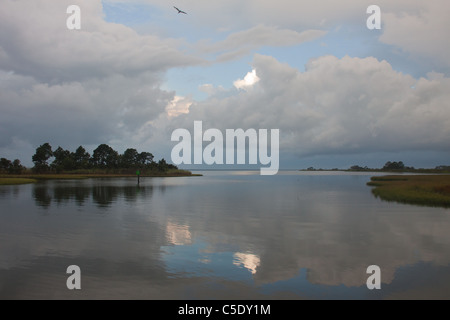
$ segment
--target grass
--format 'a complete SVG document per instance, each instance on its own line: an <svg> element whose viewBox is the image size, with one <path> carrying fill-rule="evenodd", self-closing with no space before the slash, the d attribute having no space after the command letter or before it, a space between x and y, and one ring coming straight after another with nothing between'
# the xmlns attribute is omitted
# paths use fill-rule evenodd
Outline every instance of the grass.
<svg viewBox="0 0 450 320"><path fill-rule="evenodd" d="M393 201L403 203L418 205L450 208L450 175L403 175L399 176L393 175L392 176L372 177L370 182L366 184L375 187L372 192L376 197L388 201Z"/></svg>
<svg viewBox="0 0 450 320"><path fill-rule="evenodd" d="M137 177L135 174L123 173L113 173L97 171L98 172L88 172L80 173L82 172L73 173L45 174L25 173L20 175L0 174L0 185L9 185L31 183L37 182L39 180L50 180L57 179L55 180L74 179L101 178ZM202 176L199 174L192 174L191 171L171 169L164 172L155 171L141 174L140 178L151 177L170 177L193 176Z"/></svg>
<svg viewBox="0 0 450 320"><path fill-rule="evenodd" d="M38 181L34 179L24 178L6 178L0 177L0 185L14 185L25 184L34 183Z"/></svg>

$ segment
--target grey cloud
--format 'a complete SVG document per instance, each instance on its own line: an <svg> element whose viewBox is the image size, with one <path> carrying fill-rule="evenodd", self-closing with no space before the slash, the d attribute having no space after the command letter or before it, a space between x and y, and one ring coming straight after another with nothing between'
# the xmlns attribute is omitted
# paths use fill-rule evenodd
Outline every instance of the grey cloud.
<svg viewBox="0 0 450 320"><path fill-rule="evenodd" d="M60 81L81 80L93 77L104 77L119 73L127 75L136 75L147 72L162 72L172 67L201 63L200 59L187 56L176 49L174 42L170 39L164 40L151 35L138 35L134 30L122 25L103 22L101 1L93 1L83 0L77 2L81 9L81 30L68 30L66 26L66 20L69 16L65 9L73 2L65 1L38 0L40 1L3 1L0 17L0 68L8 71L12 70L18 73L35 77L44 81Z"/></svg>
<svg viewBox="0 0 450 320"><path fill-rule="evenodd" d="M445 67L448 72L450 65L450 45L446 31L450 29L450 22L448 18L450 11L448 1L442 0L422 2L417 10L408 10L408 6L404 6L403 10L395 11L389 11L383 14L383 20L385 24L385 29L379 41L399 47L411 55L418 61L425 59L432 61L433 67L436 68Z"/></svg>
<svg viewBox="0 0 450 320"><path fill-rule="evenodd" d="M36 146L46 141L68 148L77 146L81 144L98 144L108 142L114 139L126 144L127 140L138 132L150 120L155 118L164 111L167 104L173 97L173 93L162 91L153 83L149 82L145 75L132 79L121 76L110 77L101 81L96 79L90 80L83 83L75 82L53 85L37 82L29 84L30 79L20 76L8 75L13 83L23 79L24 83L21 89L13 91L0 87L0 126L6 135L2 135L1 146L9 145L15 139L28 141Z"/></svg>
<svg viewBox="0 0 450 320"><path fill-rule="evenodd" d="M1 1L0 27L0 151L12 158L19 157L29 166L31 154L23 158L24 150L30 150L45 142L72 149L82 144L86 146L114 142L119 149L124 145L129 146L130 141L136 142L135 136L148 136L150 133L142 134L143 129L152 131L150 122L159 117L176 93L160 89L165 71L172 67L196 64L202 60L185 55L176 48L176 42L171 39L163 39L150 35L140 35L126 26L104 22L101 1L82 0L77 2L81 9L81 30L68 30L66 26L67 8L72 2L67 0L57 2L49 0L27 1Z"/></svg>
<svg viewBox="0 0 450 320"><path fill-rule="evenodd" d="M319 30L307 30L300 33L296 31L287 29L283 29L267 26L261 24L240 32L233 33L224 40L213 44L206 44L204 43L199 46L200 50L205 53L209 53L218 54L217 61L223 62L238 58L264 46L287 46L294 45L313 40L325 35L327 31Z"/></svg>
<svg viewBox="0 0 450 320"><path fill-rule="evenodd" d="M245 33L259 25L276 26L282 30L295 30L319 29L330 31L346 25L362 36L367 32L366 23L368 16L366 11L369 5L377 4L381 9L382 28L379 39L383 43L393 45L392 51L400 50L403 54L411 55L416 63L438 71L445 67L447 72L450 65L449 54L450 50L445 30L449 30L450 24L448 17L450 8L446 0L423 1L419 0L379 0L375 3L369 0L344 0L340 1L328 0L321 0L319 5L315 0L298 1L294 2L290 0L268 1L253 0L241 1L234 0L205 2L201 0L189 1L189 10L195 17L194 24L199 28L206 28L216 30L232 30L238 34ZM163 10L172 10L164 0L119 0L123 2L137 2L150 4L159 7ZM238 49L226 51L220 61L231 59L240 53Z"/></svg>

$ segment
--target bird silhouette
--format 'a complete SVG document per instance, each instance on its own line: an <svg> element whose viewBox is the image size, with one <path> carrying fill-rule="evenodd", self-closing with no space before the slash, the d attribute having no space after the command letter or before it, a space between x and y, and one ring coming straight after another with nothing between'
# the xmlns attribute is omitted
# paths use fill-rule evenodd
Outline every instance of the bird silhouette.
<svg viewBox="0 0 450 320"><path fill-rule="evenodd" d="M182 13L183 14L187 14L187 13L181 10L174 6L174 7L178 12L178 14Z"/></svg>

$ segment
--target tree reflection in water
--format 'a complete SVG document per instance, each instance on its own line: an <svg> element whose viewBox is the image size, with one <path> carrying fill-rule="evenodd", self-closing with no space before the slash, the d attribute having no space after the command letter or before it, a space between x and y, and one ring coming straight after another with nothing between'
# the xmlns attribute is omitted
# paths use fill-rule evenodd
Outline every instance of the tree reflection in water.
<svg viewBox="0 0 450 320"><path fill-rule="evenodd" d="M45 208L49 208L52 204L57 205L64 205L70 203L74 203L78 206L84 206L86 202L91 201L101 208L109 208L119 199L123 199L127 202L134 202L140 198L148 198L152 196L154 186L130 185L131 184L120 185L86 184L80 183L79 185L58 183L45 182L33 185L32 194L37 206ZM161 188L163 193L165 188Z"/></svg>

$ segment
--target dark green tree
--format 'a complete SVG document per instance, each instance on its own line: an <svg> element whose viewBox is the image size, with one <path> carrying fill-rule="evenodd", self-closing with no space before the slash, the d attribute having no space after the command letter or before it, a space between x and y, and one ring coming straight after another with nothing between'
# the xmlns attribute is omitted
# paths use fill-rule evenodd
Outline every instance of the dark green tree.
<svg viewBox="0 0 450 320"><path fill-rule="evenodd" d="M154 157L152 153L146 152L140 152L138 156L138 161L139 165L143 166L147 166L153 163L153 161Z"/></svg>
<svg viewBox="0 0 450 320"><path fill-rule="evenodd" d="M9 170L9 173L14 174L21 174L25 168L25 167L21 165L21 163L19 159L15 159L12 163L12 164Z"/></svg>
<svg viewBox="0 0 450 320"><path fill-rule="evenodd" d="M52 153L55 158L53 162L52 161L52 166L57 172L61 172L63 170L67 170L67 171L75 169L75 162L73 158L73 154L68 150L64 150L63 148L59 147Z"/></svg>
<svg viewBox="0 0 450 320"><path fill-rule="evenodd" d="M124 168L132 168L138 166L139 162L138 161L139 154L136 149L130 148L128 149L127 149L121 157L121 167Z"/></svg>
<svg viewBox="0 0 450 320"><path fill-rule="evenodd" d="M167 163L165 159L163 157L160 161L159 159L158 166L158 170L163 171L167 171L169 168Z"/></svg>
<svg viewBox="0 0 450 320"><path fill-rule="evenodd" d="M9 160L5 158L1 158L0 161L0 172L5 173L9 172L10 169L12 165L12 162Z"/></svg>
<svg viewBox="0 0 450 320"><path fill-rule="evenodd" d="M391 162L389 161L384 165L383 170L391 171L389 170L401 170L405 169L405 166L403 162L402 161L396 162Z"/></svg>
<svg viewBox="0 0 450 320"><path fill-rule="evenodd" d="M92 162L95 167L102 168L115 168L118 166L119 160L119 153L109 146L105 144L101 144L94 150L92 158Z"/></svg>
<svg viewBox="0 0 450 320"><path fill-rule="evenodd" d="M48 171L49 168L48 161L53 155L52 148L49 143L44 143L44 144L40 146L36 149L36 153L32 156L32 160L35 165L34 170L37 172L44 172Z"/></svg>
<svg viewBox="0 0 450 320"><path fill-rule="evenodd" d="M73 155L73 159L75 164L75 168L78 169L85 169L89 167L90 155L82 146L79 146Z"/></svg>

